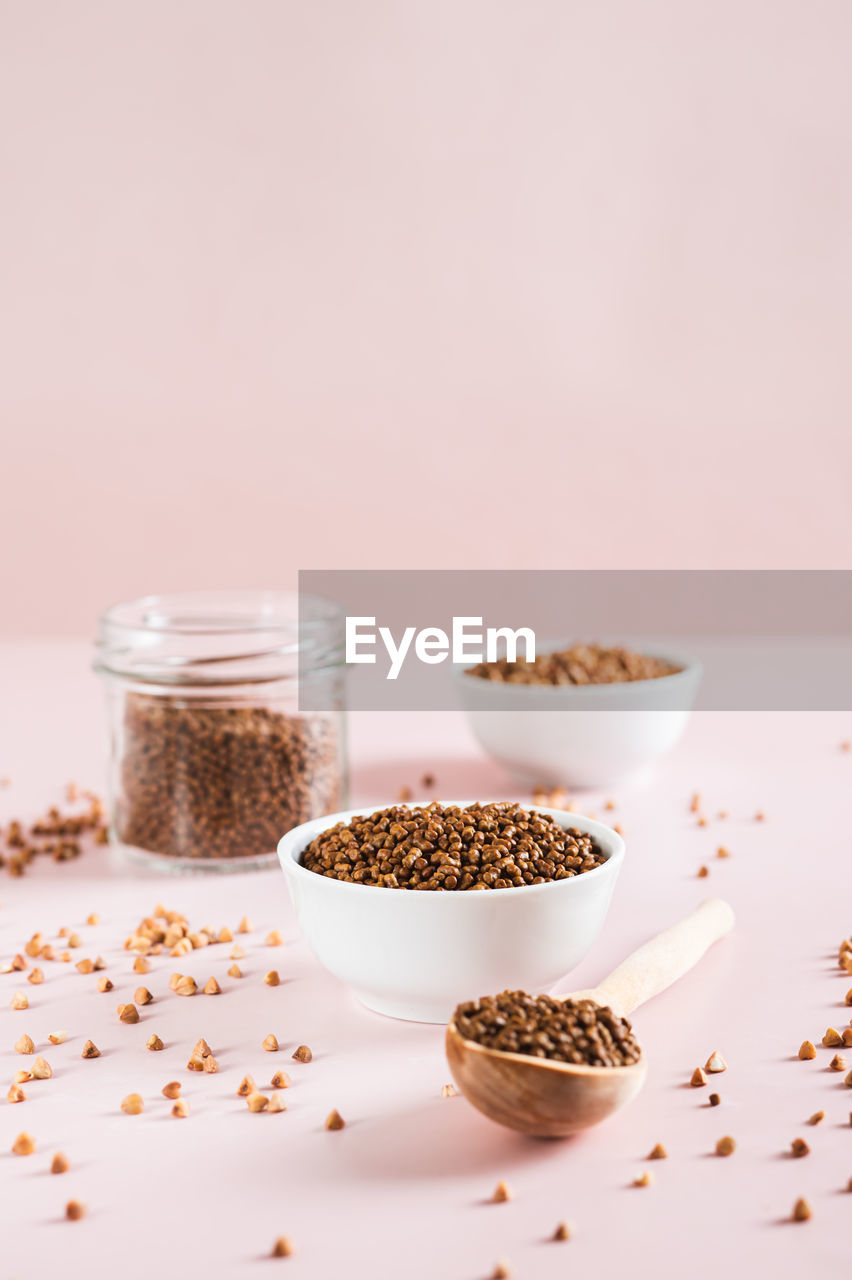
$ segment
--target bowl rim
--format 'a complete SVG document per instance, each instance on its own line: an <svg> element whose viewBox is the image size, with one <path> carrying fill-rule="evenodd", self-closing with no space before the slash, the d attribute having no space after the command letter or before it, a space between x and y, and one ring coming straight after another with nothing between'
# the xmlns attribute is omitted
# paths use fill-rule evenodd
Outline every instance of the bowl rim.
<svg viewBox="0 0 852 1280"><path fill-rule="evenodd" d="M646 692L650 687L669 686L674 683L686 683L703 674L703 664L700 659L676 651L659 649L652 646L653 652L643 655L659 658L679 665L680 669L667 675L627 681L579 685L569 684L558 685L495 681L469 675L471 667L465 664L453 664L452 675L465 688L480 686L500 691L513 690L509 697L517 697L521 692L536 697L550 698L561 696L569 699L581 696L605 699L618 695L625 697L628 691ZM476 686L470 683L475 680Z"/></svg>
<svg viewBox="0 0 852 1280"><path fill-rule="evenodd" d="M482 900L494 904L496 894L500 900L523 893L527 901L532 894L562 890L593 877L618 876L626 853L626 844L622 836L604 823L567 810L535 805L529 811L553 816L565 830L575 826L584 833L593 835L604 848L605 862L589 871L564 879L483 892L470 891L420 892L403 890L394 892L383 886L355 883L321 875L304 867L298 860L307 842L326 829L357 816L366 816L401 802L363 806L314 819L293 828L282 836L277 847L279 861L285 876L299 882L333 886L332 892L380 893L392 900ZM476 803L501 803L501 801L466 800L438 802L448 805L463 807ZM432 801L421 804L412 804L410 808L426 808Z"/></svg>

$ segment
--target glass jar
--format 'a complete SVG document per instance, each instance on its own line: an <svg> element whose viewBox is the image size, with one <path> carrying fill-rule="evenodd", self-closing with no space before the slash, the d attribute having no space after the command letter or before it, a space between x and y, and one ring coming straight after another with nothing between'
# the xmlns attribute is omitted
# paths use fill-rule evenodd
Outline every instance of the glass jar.
<svg viewBox="0 0 852 1280"><path fill-rule="evenodd" d="M110 608L100 619L95 667L106 683L110 749L109 782L111 840L123 846L130 856L161 868L237 870L274 864L278 840L288 830L310 819L346 808L347 788L341 615L332 603L275 591L216 591L146 597ZM310 683L313 704L331 708L321 712L300 712L299 689Z"/></svg>

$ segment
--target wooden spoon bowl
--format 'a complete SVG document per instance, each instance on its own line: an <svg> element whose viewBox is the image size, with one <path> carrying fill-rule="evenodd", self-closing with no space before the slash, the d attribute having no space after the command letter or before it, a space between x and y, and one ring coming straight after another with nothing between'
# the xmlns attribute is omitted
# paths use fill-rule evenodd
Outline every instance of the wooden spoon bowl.
<svg viewBox="0 0 852 1280"><path fill-rule="evenodd" d="M647 1064L644 1052L637 1063L618 1067L598 1067L574 1064L492 1049L463 1038L452 1020L446 1030L446 1054L453 1078L460 1091L479 1110L494 1122L535 1137L563 1137L599 1123L633 1100L646 1080ZM581 991L569 998L591 999L623 1017L670 985L692 967L713 942L732 929L735 915L728 904L716 898L702 903L692 914L643 945L594 990Z"/></svg>

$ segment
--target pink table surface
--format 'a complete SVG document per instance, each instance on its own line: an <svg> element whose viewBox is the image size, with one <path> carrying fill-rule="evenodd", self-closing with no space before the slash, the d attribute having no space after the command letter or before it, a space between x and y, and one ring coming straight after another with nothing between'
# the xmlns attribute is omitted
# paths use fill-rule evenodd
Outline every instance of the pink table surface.
<svg viewBox="0 0 852 1280"><path fill-rule="evenodd" d="M629 854L602 937L565 988L590 985L637 944L712 893L728 897L738 913L738 928L681 983L638 1012L635 1021L652 1068L644 1092L627 1111L573 1141L538 1143L494 1127L460 1098L440 1098L448 1077L440 1028L392 1021L367 1012L314 962L298 935L280 872L185 879L116 871L103 847L68 865L39 864L22 880L0 873L0 958L8 960L37 928L50 939L66 924L84 935L79 956L103 954L116 990L104 996L71 965L48 964L43 986L1 975L0 1050L4 1083L24 1063L11 1046L27 1030L54 1068L53 1080L30 1084L25 1104L0 1103L0 1280L189 1274L236 1278L278 1273L302 1277L485 1278L502 1258L518 1278L643 1273L666 1277L744 1274L759 1265L775 1277L795 1277L848 1256L852 1211L852 1095L820 1046L815 1062L795 1060L800 1041L850 1021L843 997L852 981L836 967L836 945L852 931L849 834L852 756L838 749L852 731L848 715L696 716L680 749L643 789L615 794ZM0 774L12 780L0 793L0 819L33 816L58 799L68 780L103 789L103 734L100 692L81 643L0 645ZM353 802L383 802L431 769L444 798L512 796L512 785L477 750L462 719L449 715L352 718ZM184 912L197 926L254 920L242 982L226 977L229 947L213 947L180 962L162 956L145 979L134 974L122 940L159 900ZM264 1084L279 1066L292 1075L285 1114L250 1114L234 1090L245 1071ZM177 968L221 980L223 995L182 999L168 990L167 976ZM730 1069L713 1080L723 1104L713 1109L688 1077L718 1047ZM144 981L156 996L137 1026L119 1025L115 1006ZM184 1069L191 1046L203 1034L222 1064L219 1075L199 1076ZM160 1086L175 1077L193 1108L185 1122L172 1119ZM38 1151L26 1159L9 1153L21 1129L35 1136ZM704 795L710 824L701 829L687 807L695 789ZM290 1235L296 1253L283 1261L266 1261L279 1234ZM145 1096L145 1114L127 1117L118 1104L132 1090ZM788 1219L799 1194L809 1198L814 1218L799 1226ZM64 1203L74 1196L89 1206L84 1222L65 1222ZM728 1133L738 1142L733 1158L714 1157L715 1140ZM343 1132L325 1132L323 1118L335 1106L348 1121ZM48 1172L56 1150L67 1153L72 1170L60 1178ZM561 1218L576 1225L568 1244L547 1239ZM487 1203L499 1178L514 1190L511 1203ZM16 987L28 992L30 1010L13 1013L7 1003ZM89 1036L102 1048L99 1060L82 1061L80 1045ZM299 1041L315 1051L310 1066L290 1062ZM275 926L286 935L283 948L267 949L262 939ZM793 1160L788 1146L804 1135L813 1153ZM270 1030L283 1044L277 1056L259 1048ZM631 1180L650 1166L654 1186L635 1190ZM649 1166L645 1156L658 1141L670 1156ZM63 1046L44 1045L56 1027L71 1033ZM152 1031L164 1038L164 1053L144 1049ZM261 975L275 966L283 985L266 987ZM601 813L602 796L586 796L582 808ZM805 1122L820 1107L827 1113L819 1128ZM732 851L727 862L714 857L720 842ZM711 867L709 880L695 877L702 861Z"/></svg>

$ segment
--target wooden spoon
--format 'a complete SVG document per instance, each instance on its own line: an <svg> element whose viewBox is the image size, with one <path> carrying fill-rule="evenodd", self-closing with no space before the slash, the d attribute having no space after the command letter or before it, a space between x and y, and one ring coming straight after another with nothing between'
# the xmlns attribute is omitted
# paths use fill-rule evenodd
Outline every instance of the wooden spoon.
<svg viewBox="0 0 852 1280"><path fill-rule="evenodd" d="M642 1087L648 1069L644 1052L636 1064L612 1068L578 1065L490 1049L463 1038L451 1020L446 1031L446 1053L453 1077L462 1094L490 1120L532 1136L561 1137L598 1123L631 1101ZM590 999L624 1017L675 982L697 963L708 948L734 926L734 912L724 900L708 899L685 918L638 948L595 989L577 992L566 998Z"/></svg>

